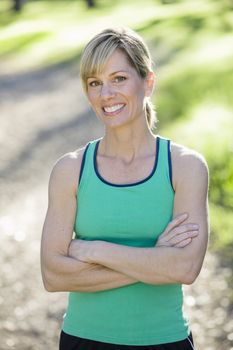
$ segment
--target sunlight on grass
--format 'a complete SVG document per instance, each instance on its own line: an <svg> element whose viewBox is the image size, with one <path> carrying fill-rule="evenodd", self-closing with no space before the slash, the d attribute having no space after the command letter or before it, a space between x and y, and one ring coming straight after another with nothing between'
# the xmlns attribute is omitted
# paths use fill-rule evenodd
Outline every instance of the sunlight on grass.
<svg viewBox="0 0 233 350"><path fill-rule="evenodd" d="M207 152L210 148L216 155L220 152L222 148L227 148L233 152L233 112L225 106L216 105L212 102L204 102L193 109L194 110L189 111L190 115L190 119L182 119L166 127L166 134L179 144L181 142L202 152Z"/></svg>
<svg viewBox="0 0 233 350"><path fill-rule="evenodd" d="M232 258L233 237L232 233L233 221L233 216L232 211L213 204L210 204L210 215L212 231L211 240L211 244L212 248L216 251L224 249L223 250L226 255L225 258Z"/></svg>
<svg viewBox="0 0 233 350"><path fill-rule="evenodd" d="M1 66L7 68L21 69L44 65L58 62L67 56L71 56L78 53L83 45L98 31L107 26L120 25L132 26L140 23L154 16L156 7L152 0L148 0L147 4L142 14L140 1L136 1L133 8L134 16L127 15L132 9L132 5L119 1L118 5L107 11L103 7L88 11L84 3L78 2L61 2L52 12L52 5L46 2L31 3L25 4L25 10L22 15L22 19L2 29L0 35L0 44L7 39L14 39L17 47L17 41L20 36L30 32L36 32L42 29L48 33L47 39L40 41L35 41L23 49L20 54L15 52L15 57L1 62ZM89 21L90 25L86 25Z"/></svg>
<svg viewBox="0 0 233 350"><path fill-rule="evenodd" d="M35 68L59 62L72 57L77 56L84 44L98 31L108 26L117 25L123 25L138 29L148 23L157 20L162 22L166 19L175 18L203 13L216 12L219 6L210 2L195 1L195 3L183 2L164 6L159 3L152 0L147 0L143 6L140 0L136 0L132 3L121 0L113 4L109 1L99 1L96 9L91 10L87 10L85 3L76 1L64 1L56 2L56 6L51 2L47 1L29 2L25 4L24 9L18 20L1 29L0 38L0 46L7 37L10 41L14 38L17 47L17 43L19 36L29 32L46 31L47 37L42 40L35 40L22 48L19 52L15 53L15 57L7 57L7 59L1 59L1 67L6 71Z"/></svg>
<svg viewBox="0 0 233 350"><path fill-rule="evenodd" d="M45 19L41 19L40 21L27 21L23 20L17 23L15 23L9 26L4 30L2 29L0 32L0 40L15 39L17 42L17 38L21 36L21 35L30 34L36 33L41 31L41 30L49 32L49 31L53 32L53 27L51 22L50 21Z"/></svg>
<svg viewBox="0 0 233 350"><path fill-rule="evenodd" d="M215 67L221 70L221 66L225 70L224 65L232 62L233 58L233 34L229 35L222 35L221 37L213 38L211 34L210 35L202 36L202 40L196 39L196 42L194 41L184 50L179 54L170 62L169 66L165 66L161 68L160 73L163 79L171 78L172 76L177 75L180 70L185 71L193 69L205 68L210 69L210 67Z"/></svg>
<svg viewBox="0 0 233 350"><path fill-rule="evenodd" d="M232 210L233 206L233 112L225 106L218 105L208 102L202 103L190 112L190 119L176 121L170 127L166 127L163 133L175 142L185 145L199 152L204 155L208 163L210 171L210 188L209 192L210 198L211 238L211 247L215 250L222 250L228 255L231 251L233 244L232 226L233 222L233 214ZM227 257L232 259L232 254Z"/></svg>
<svg viewBox="0 0 233 350"><path fill-rule="evenodd" d="M168 64L163 67L160 67L157 73L157 83L158 87L155 96L155 102L159 112L159 119L161 119L160 127L171 124L171 121L175 121L177 119L190 119L192 111L198 107L201 104L205 103L212 104L214 100L215 105L225 106L228 108L233 108L233 91L232 87L233 81L233 69L232 60L228 59L224 60L220 60L218 64L211 65L211 63L199 66L200 65L195 66L195 62L187 62L187 64L178 64L179 61L177 57L172 61L176 61L176 69L172 70L173 63Z"/></svg>
<svg viewBox="0 0 233 350"><path fill-rule="evenodd" d="M69 60L78 58L83 46L95 33L108 26L117 25L123 25L131 27L139 32L149 44L153 58L158 65L158 72L156 66L158 85L158 91L155 98L158 111L159 123L159 130L175 142L184 144L204 154L211 164L211 169L214 173L211 180L214 188L211 193L211 199L215 206L215 211L225 208L231 208L232 202L230 196L224 193L233 191L230 182L231 166L226 167L225 162L230 162L233 150L233 120L232 107L233 103L232 84L233 54L232 15L229 11L224 11L222 3L211 1L183 1L163 6L159 1L148 0L143 3L139 0L126 2L122 0L113 3L109 0L99 0L97 8L88 10L84 1L66 1L52 2L54 1L35 1L26 3L21 14L17 16L11 13L7 13L5 20L6 25L1 27L0 36L0 48L1 70L5 72L12 72L34 69ZM228 223L233 219L228 215ZM226 233L230 231L227 225Z"/></svg>
<svg viewBox="0 0 233 350"><path fill-rule="evenodd" d="M7 39L5 40L1 40L1 51L0 56L1 58L7 55L7 59L9 59L10 55L15 55L16 50L18 55L20 51L22 51L32 43L42 41L48 36L48 32L41 32L37 31L33 32L26 32L25 30L25 33L20 35L16 38Z"/></svg>
<svg viewBox="0 0 233 350"><path fill-rule="evenodd" d="M207 39L201 46L199 41L199 46L196 52L189 53L189 55L183 58L188 62L192 62L192 65L195 61L195 65L203 65L207 64L218 65L221 61L231 59L232 61L233 55L233 34L230 35L226 35L222 37L209 40Z"/></svg>

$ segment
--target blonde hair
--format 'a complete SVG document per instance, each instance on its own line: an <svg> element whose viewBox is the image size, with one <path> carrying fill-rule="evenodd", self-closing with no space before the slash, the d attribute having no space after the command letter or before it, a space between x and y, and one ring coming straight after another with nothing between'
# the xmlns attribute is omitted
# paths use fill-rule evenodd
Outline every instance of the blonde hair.
<svg viewBox="0 0 233 350"><path fill-rule="evenodd" d="M84 91L87 93L87 78L94 75L98 74L102 71L104 64L117 48L124 52L130 64L134 67L141 78L145 79L150 71L152 71L152 60L148 49L142 38L135 32L128 28L122 27L113 28L109 28L102 31L93 37L88 43L84 49L82 55L80 67L80 74ZM157 120L154 105L148 96L147 98L145 108L146 115L149 127L153 129Z"/></svg>

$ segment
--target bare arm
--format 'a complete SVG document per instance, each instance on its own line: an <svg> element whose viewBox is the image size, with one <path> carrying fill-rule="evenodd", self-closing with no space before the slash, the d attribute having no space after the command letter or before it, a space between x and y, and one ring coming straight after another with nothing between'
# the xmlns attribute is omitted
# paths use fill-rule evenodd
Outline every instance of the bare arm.
<svg viewBox="0 0 233 350"><path fill-rule="evenodd" d="M76 252L76 256L83 261L98 263L115 270L128 275L140 281L151 284L172 283L180 283L189 284L193 282L198 275L201 268L206 250L208 239L208 207L207 203L208 181L208 172L207 167L202 157L187 150L177 148L175 149L173 162L177 165L174 168L175 201L174 206L174 216L182 212L189 212L188 223L197 223L199 227L199 234L191 243L182 248L174 246L170 247L138 248L119 245L106 242L79 242Z"/></svg>
<svg viewBox="0 0 233 350"><path fill-rule="evenodd" d="M54 167L50 177L49 186L49 201L48 208L43 228L41 244L41 268L44 285L48 291L73 291L92 292L114 288L134 283L136 280L124 274L96 264L83 262L69 256L68 253L69 246L72 239L74 222L76 213L76 202L77 204L76 193L77 183L81 160L74 154L69 154L61 158Z"/></svg>

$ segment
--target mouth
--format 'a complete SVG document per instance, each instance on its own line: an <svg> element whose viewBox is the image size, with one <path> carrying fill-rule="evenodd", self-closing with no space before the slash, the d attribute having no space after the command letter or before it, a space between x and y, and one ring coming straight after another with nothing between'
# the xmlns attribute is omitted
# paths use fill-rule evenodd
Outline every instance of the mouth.
<svg viewBox="0 0 233 350"><path fill-rule="evenodd" d="M117 105L103 107L104 114L110 116L116 115L118 114L124 109L125 105L126 104L115 104Z"/></svg>

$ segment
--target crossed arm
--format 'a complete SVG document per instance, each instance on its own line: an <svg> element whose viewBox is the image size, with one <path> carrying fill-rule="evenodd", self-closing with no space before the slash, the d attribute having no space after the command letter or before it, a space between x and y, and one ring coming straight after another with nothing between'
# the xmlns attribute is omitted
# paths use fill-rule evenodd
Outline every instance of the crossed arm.
<svg viewBox="0 0 233 350"><path fill-rule="evenodd" d="M91 292L114 288L134 283L140 281L151 284L170 283L192 283L198 275L202 265L208 241L208 206L207 201L208 179L208 173L205 163L198 157L191 155L184 155L182 160L182 173L177 174L174 184L175 188L174 219L160 237L155 247L151 248L135 248L99 241L92 241L72 240L72 231L76 210L75 185L67 189L67 183L72 183L72 160L64 159L55 167L50 178L49 195L49 205L43 230L41 253L42 272L45 288L50 291L76 291ZM188 216L180 216L179 213L189 212ZM199 228L193 227L193 223L197 223ZM181 167L178 163L177 168Z"/></svg>
<svg viewBox="0 0 233 350"><path fill-rule="evenodd" d="M58 291L72 291L91 292L105 290L134 283L138 281L126 275L108 268L99 264L83 262L69 255L69 247L72 239L74 222L75 218L77 201L76 194L76 189L77 185L76 181L78 172L80 165L72 154L68 154L59 160L55 165L51 174L49 184L49 199L48 208L43 228L41 243L41 269L43 281L46 290L51 292Z"/></svg>

